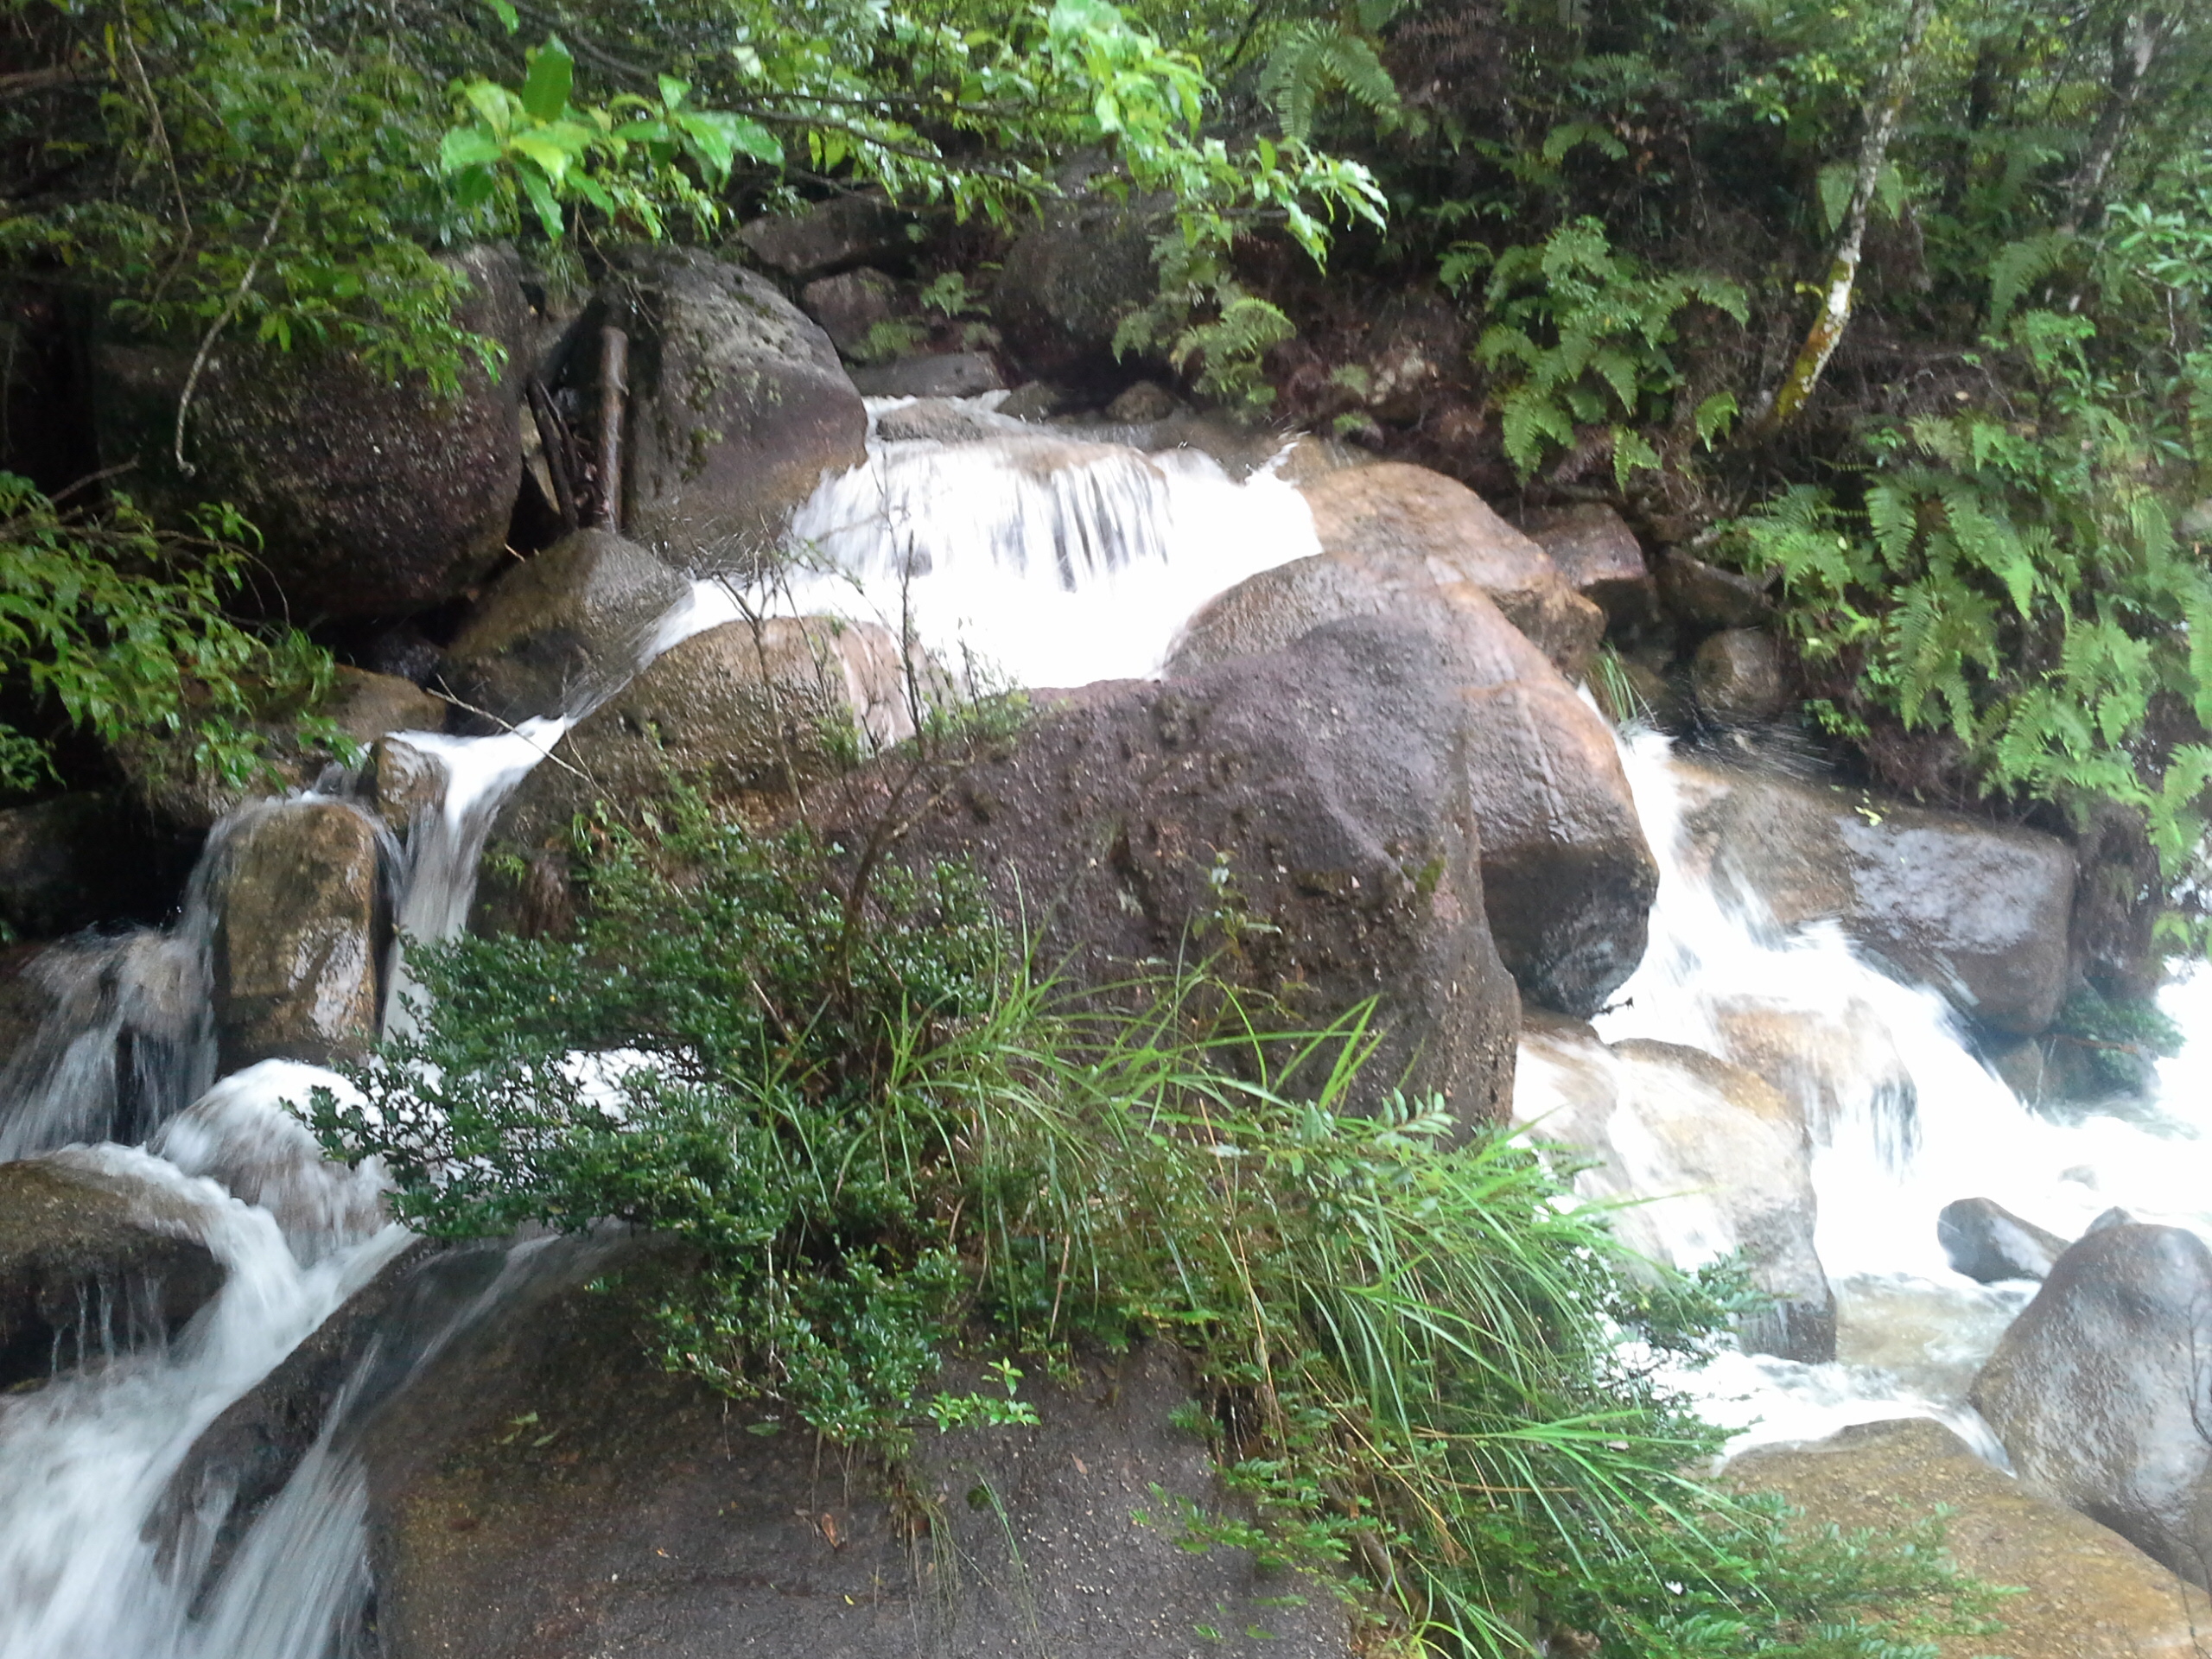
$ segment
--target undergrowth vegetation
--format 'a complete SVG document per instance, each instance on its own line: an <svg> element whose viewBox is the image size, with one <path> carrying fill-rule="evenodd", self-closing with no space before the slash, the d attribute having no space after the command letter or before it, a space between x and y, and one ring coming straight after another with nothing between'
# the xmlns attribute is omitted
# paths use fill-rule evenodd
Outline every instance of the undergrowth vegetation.
<svg viewBox="0 0 2212 1659"><path fill-rule="evenodd" d="M1905 1656L1926 1630L1976 1626L1989 1598L1950 1570L1931 1538L1792 1540L1776 1511L1720 1500L1693 1478L1717 1439L1658 1378L1662 1363L1695 1363L1747 1300L1732 1270L1686 1279L1626 1257L1598 1210L1563 1203L1565 1170L1512 1135L1455 1124L1435 1102L1399 1099L1370 1117L1343 1105L1365 1048L1363 1009L1323 1031L1285 1032L1198 969L1078 998L1034 972L958 867L880 874L853 927L848 856L800 833L764 839L677 791L640 823L579 828L585 915L571 939L468 938L412 954L429 999L416 1031L354 1071L361 1101L318 1094L310 1116L329 1150L387 1160L403 1217L433 1235L501 1233L528 1221L574 1230L613 1217L688 1243L696 1269L659 1306L649 1341L663 1363L895 1461L928 1427L1033 1421L1038 1389L1016 1396L1018 1372L1058 1374L1080 1352L1160 1338L1192 1351L1205 1384L1186 1426L1211 1440L1235 1506L1159 1510L1192 1548L1238 1547L1345 1596L1376 1637L1435 1653L1518 1654L1562 1631L1603 1654ZM942 1354L959 1347L995 1355L1006 1390L931 1391Z"/></svg>

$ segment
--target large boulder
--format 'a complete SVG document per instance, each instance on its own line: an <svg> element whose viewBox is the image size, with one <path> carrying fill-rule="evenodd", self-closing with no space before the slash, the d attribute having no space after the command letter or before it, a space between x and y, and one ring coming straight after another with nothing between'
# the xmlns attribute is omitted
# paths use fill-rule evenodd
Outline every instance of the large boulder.
<svg viewBox="0 0 2212 1659"><path fill-rule="evenodd" d="M1499 953L1528 996L1567 1013L1589 1015L1633 972L1643 951L1658 876L1610 729L1476 583L1459 578L1457 563L1374 550L1319 554L1259 574L1206 604L1188 623L1167 658L1171 679L1242 655L1278 649L1325 623L1350 617L1398 617L1438 632L1447 648L1449 671L1465 723L1464 760L1480 832L1488 920Z"/></svg>
<svg viewBox="0 0 2212 1659"><path fill-rule="evenodd" d="M857 194L835 197L792 214L755 218L741 226L738 236L748 251L767 266L788 276L801 280L895 256L912 248L909 218L880 196Z"/></svg>
<svg viewBox="0 0 2212 1659"><path fill-rule="evenodd" d="M1741 1251L1757 1287L1775 1300L1771 1311L1747 1322L1738 1335L1745 1350L1815 1363L1835 1358L1835 1301L1815 1249L1817 1201L1811 1178L1811 1139L1802 1116L1780 1093L1757 1077L1697 1049L1637 1039L1606 1046L1580 1021L1534 1018L1522 1031L1514 1115L1538 1139L1566 1146L1595 1161L1575 1179L1578 1194L1598 1201L1634 1201L1618 1213L1614 1227L1627 1243L1647 1256L1688 1271L1733 1251Z"/></svg>
<svg viewBox="0 0 2212 1659"><path fill-rule="evenodd" d="M1294 1018L1324 1023L1375 997L1381 1046L1365 1073L1370 1096L1404 1079L1410 1090L1440 1092L1466 1122L1502 1119L1510 1100L1517 1001L1484 917L1481 847L1467 788L1461 717L1446 644L1403 623L1379 620L1332 624L1279 653L1224 662L1164 683L1104 683L1067 694L1035 693L1042 711L1007 748L958 774L905 842L906 857L971 859L1010 918L1033 935L1040 963L1065 968L1077 984L1115 985L1163 963L1217 949L1223 971L1287 1002ZM877 795L846 785L810 804L817 823L850 846L883 803Z"/></svg>
<svg viewBox="0 0 2212 1659"><path fill-rule="evenodd" d="M1022 1384L1039 1425L925 1433L896 1484L869 1461L825 1459L815 1436L758 1407L734 1406L653 1363L643 1340L658 1262L632 1252L613 1294L582 1287L607 1256L562 1244L529 1262L486 1250L421 1252L402 1258L329 1326L215 1423L184 1464L156 1526L167 1558L235 1560L238 1536L324 1431L364 1472L376 1650L391 1659L577 1659L608 1652L835 1654L855 1659L912 1659L947 1652L997 1656L1051 1651L1077 1659L1185 1659L1208 1624L1230 1632L1219 1651L1349 1659L1347 1616L1325 1584L1260 1569L1236 1551L1183 1552L1170 1518L1181 1501L1236 1514L1201 1441L1170 1426L1192 1389L1179 1357L1153 1344L1110 1360L1080 1355L1062 1381ZM957 1364L943 1382L957 1392L979 1382L975 1366ZM373 1339L379 1325L401 1333L392 1355Z"/></svg>
<svg viewBox="0 0 2212 1659"><path fill-rule="evenodd" d="M1033 373L1093 384L1116 371L1115 334L1122 321L1153 301L1159 289L1147 203L1087 192L1080 179L1070 179L1070 193L1046 207L1041 222L1025 232L1007 251L992 293L992 316L1008 343Z"/></svg>
<svg viewBox="0 0 2212 1659"><path fill-rule="evenodd" d="M2036 1297L2010 1326L1973 1385L1970 1401L1999 1438L2023 1483L2112 1529L2194 1584L2212 1584L2212 1393L2206 1357L2212 1354L2212 1252L2195 1234L2173 1227L2126 1224L2091 1231L2057 1258Z"/></svg>
<svg viewBox="0 0 2212 1659"><path fill-rule="evenodd" d="M176 901L197 852L193 838L156 827L144 811L105 791L85 791L0 810L0 924L21 938L52 938L99 923L157 923Z"/></svg>
<svg viewBox="0 0 2212 1659"><path fill-rule="evenodd" d="M219 1050L226 1073L269 1058L317 1062L363 1053L378 1035L391 917L378 823L348 803L312 798L266 804L232 819L212 855L219 861L210 963Z"/></svg>
<svg viewBox="0 0 2212 1659"><path fill-rule="evenodd" d="M1943 1509L1945 1544L1961 1568L1986 1583L2017 1588L1998 1608L2003 1636L1947 1638L1940 1646L1941 1659L1971 1659L1997 1652L2015 1659L2193 1659L2199 1652L2190 1586L2121 1537L1993 1470L1944 1425L1922 1417L1856 1425L1813 1446L1756 1448L1731 1463L1727 1484L1738 1491L1774 1491L1802 1513L1802 1526L1853 1532L1909 1525Z"/></svg>
<svg viewBox="0 0 2212 1659"><path fill-rule="evenodd" d="M1694 850L1710 858L1716 880L1760 904L1785 928L1833 918L1854 942L1906 977L1935 985L1978 1024L2000 1033L2031 1036L2051 1023L2064 995L2076 864L2067 844L2051 836L1804 779L1692 763L1684 767L1692 799L1684 823Z"/></svg>
<svg viewBox="0 0 2212 1659"><path fill-rule="evenodd" d="M2024 1221L1987 1198L1974 1198L1948 1203L1937 1215L1938 1238L1952 1268L1983 1284L2024 1279L2044 1280L2067 1247L2066 1240Z"/></svg>
<svg viewBox="0 0 2212 1659"><path fill-rule="evenodd" d="M653 628L690 591L690 583L639 545L602 530L579 530L508 572L486 593L447 652L438 677L475 721L491 728L573 710L621 677L641 652Z"/></svg>
<svg viewBox="0 0 2212 1659"><path fill-rule="evenodd" d="M626 251L615 259L607 289L608 315L626 320L632 330L622 529L680 566L747 556L775 543L795 509L828 474L846 471L865 459L866 409L823 332L761 277L695 250L655 247Z"/></svg>
<svg viewBox="0 0 2212 1659"><path fill-rule="evenodd" d="M840 731L879 747L896 743L912 729L905 696L902 657L896 640L881 626L810 617L730 622L697 633L670 648L563 738L502 808L491 835L494 849L525 855L563 846L574 817L602 803L621 808L661 791L671 776L738 804L782 798L829 770ZM484 889L480 919L505 919L496 882Z"/></svg>
<svg viewBox="0 0 2212 1659"><path fill-rule="evenodd" d="M980 352L919 353L855 369L852 377L856 390L868 397L965 398L1003 388L1006 384L992 356Z"/></svg>
<svg viewBox="0 0 2212 1659"><path fill-rule="evenodd" d="M1541 546L1503 520L1466 486L1437 473L1403 462L1333 470L1301 485L1323 552L1356 558L1430 562L1436 580L1467 582L1484 590L1572 681L1581 679L1605 627L1605 613L1571 588Z"/></svg>
<svg viewBox="0 0 2212 1659"><path fill-rule="evenodd" d="M166 1338L219 1289L224 1272L198 1234L191 1207L173 1192L93 1154L74 1153L0 1165L0 1389L47 1375L58 1358L78 1362L94 1357L106 1343L130 1346Z"/></svg>
<svg viewBox="0 0 2212 1659"><path fill-rule="evenodd" d="M271 711L255 724L263 740L266 771L242 784L201 763L194 753L197 736L193 731L133 733L111 746L110 753L132 807L165 831L190 835L204 832L251 797L315 786L333 758L300 736L296 712ZM329 721L341 734L370 747L391 733L440 730L447 724L447 705L442 699L399 677L340 665L328 694L308 712Z"/></svg>
<svg viewBox="0 0 2212 1659"><path fill-rule="evenodd" d="M184 450L194 470L181 475L173 455L178 407L194 356L194 341L149 343L106 337L92 348L92 382L101 461L110 467L133 467L124 488L159 516L179 520L197 503L229 501L257 528L256 600L296 621L411 613L439 604L486 574L499 557L520 480L519 372L486 370L473 352L463 352L458 393L441 399L419 375L393 377L336 349L287 353L226 339L209 353L190 406ZM520 360L526 309L512 253L480 247L453 257L469 285L454 321Z"/></svg>

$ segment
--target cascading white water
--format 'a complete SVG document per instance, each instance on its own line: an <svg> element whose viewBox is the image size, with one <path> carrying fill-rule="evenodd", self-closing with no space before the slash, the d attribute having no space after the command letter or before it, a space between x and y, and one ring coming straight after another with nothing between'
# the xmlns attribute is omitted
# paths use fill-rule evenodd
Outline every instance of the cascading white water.
<svg viewBox="0 0 2212 1659"><path fill-rule="evenodd" d="M2034 1287L2023 1283L1982 1286L1950 1269L1936 1237L1936 1213L1949 1201L1980 1195L2069 1238L2114 1204L2143 1218L2212 1231L2212 1104L2202 1086L2212 1066L2212 975L2184 978L2164 999L2192 1040L2181 1057L2163 1065L2158 1099L2056 1118L2029 1109L1975 1058L1955 1013L1937 991L1898 982L1861 957L1833 924L1785 933L1751 895L1694 859L1682 823L1690 781L1660 735L1646 734L1624 742L1623 758L1662 876L1645 960L1594 1024L1608 1043L1637 1036L1695 1046L1756 1068L1755 1035L1781 1021L1794 1037L1793 1090L1814 1129L1818 1252L1838 1298L1838 1363L1821 1366L1738 1354L1678 1379L1700 1396L1713 1421L1746 1430L1734 1449L1764 1441L1817 1438L1848 1423L1908 1414L1942 1416L1995 1460L2003 1455L1963 1398L1973 1375ZM1655 1231L1675 1238L1678 1265L1693 1266L1731 1242L1697 1224L1698 1197L1653 1204ZM1541 1066L1530 1070L1516 1116L1541 1116L1548 1084ZM1661 1217L1679 1204L1679 1224Z"/></svg>

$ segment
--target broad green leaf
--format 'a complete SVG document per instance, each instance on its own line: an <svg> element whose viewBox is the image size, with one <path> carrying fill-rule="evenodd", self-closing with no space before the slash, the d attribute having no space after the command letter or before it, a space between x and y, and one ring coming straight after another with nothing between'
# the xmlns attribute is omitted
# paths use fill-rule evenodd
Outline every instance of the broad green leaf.
<svg viewBox="0 0 2212 1659"><path fill-rule="evenodd" d="M551 122L559 118L569 104L573 81L574 60L557 35L549 36L545 44L530 54L530 67L519 98L523 109L538 122Z"/></svg>

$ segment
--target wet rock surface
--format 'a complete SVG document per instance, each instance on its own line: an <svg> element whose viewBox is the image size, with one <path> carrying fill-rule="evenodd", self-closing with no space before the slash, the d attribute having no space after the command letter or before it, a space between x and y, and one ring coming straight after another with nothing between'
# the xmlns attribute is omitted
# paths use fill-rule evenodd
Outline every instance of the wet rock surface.
<svg viewBox="0 0 2212 1659"><path fill-rule="evenodd" d="M1952 1268L1984 1284L2018 1279L2043 1280L2067 1247L2067 1241L2025 1221L1986 1198L1955 1200L1938 1213L1938 1237Z"/></svg>
<svg viewBox="0 0 2212 1659"><path fill-rule="evenodd" d="M1518 527L1545 551L1568 585L1604 610L1611 626L1630 626L1648 619L1656 605L1656 588L1637 537L1616 510L1601 503L1524 512L1518 518Z"/></svg>
<svg viewBox="0 0 2212 1659"><path fill-rule="evenodd" d="M1940 1648L1944 1659L1974 1659L1997 1654L2024 1659L2194 1659L2199 1600L2177 1577L2115 1534L1990 1468L1946 1427L1925 1418L1856 1425L1812 1446L1756 1449L1728 1465L1727 1484L1740 1491L1775 1491L1803 1512L1806 1527L1890 1528L1924 1519L1940 1505L1950 1511L1944 1528L1948 1547L1963 1569L1987 1583L2020 1588L1998 1607L2002 1635L1948 1638Z"/></svg>
<svg viewBox="0 0 2212 1659"><path fill-rule="evenodd" d="M1002 906L1036 938L1039 961L1065 965L1079 983L1108 984L1234 937L1226 971L1287 1001L1296 1017L1323 1022L1373 995L1384 1040L1364 1076L1440 1092L1466 1121L1501 1118L1509 1103L1518 1000L1484 916L1481 844L1466 782L1461 719L1445 648L1433 635L1386 620L1332 624L1280 653L1222 663L1164 683L1107 683L1065 694L1039 694L1040 713L1004 753L963 772L906 842L907 857L969 857ZM810 817L849 843L878 798L842 791L810 804Z"/></svg>
<svg viewBox="0 0 2212 1659"><path fill-rule="evenodd" d="M1143 204L1082 194L1082 180L1071 179L1071 194L1047 206L1042 222L1024 232L1007 252L992 292L992 316L1020 357L1039 375L1091 380L1115 373L1114 334L1122 319L1151 302L1158 290L1150 232Z"/></svg>
<svg viewBox="0 0 2212 1659"><path fill-rule="evenodd" d="M2067 987L2069 926L2076 870L2071 850L2056 837L1809 780L1690 762L1685 768L1699 799L1687 815L1686 828L1722 883L1754 896L1785 928L1833 918L1850 938L1908 978L1935 984L1974 1020L1999 1032L2030 1036L2047 1027L2058 1011Z"/></svg>
<svg viewBox="0 0 2212 1659"><path fill-rule="evenodd" d="M271 804L232 827L223 849L212 957L216 1030L224 1072L271 1058L315 1062L362 1054L375 1039L380 1016L384 960L391 925L378 824L345 802L308 799Z"/></svg>
<svg viewBox="0 0 2212 1659"><path fill-rule="evenodd" d="M1445 645L1465 734L1464 763L1481 839L1486 912L1499 953L1527 995L1566 1013L1589 1015L1628 977L1643 955L1658 876L1610 729L1475 583L1456 579L1454 564L1371 550L1320 555L1262 572L1208 603L1192 619L1167 659L1171 678L1251 653L1275 650L1327 621L1361 616L1396 618L1435 631Z"/></svg>
<svg viewBox="0 0 2212 1659"><path fill-rule="evenodd" d="M801 279L895 256L909 249L908 218L880 196L858 194L832 198L791 215L759 217L742 225L738 236L747 250L765 264L785 275Z"/></svg>
<svg viewBox="0 0 2212 1659"><path fill-rule="evenodd" d="M964 398L1003 388L1006 384L995 360L987 354L972 351L919 354L853 370L853 383L864 396L884 397Z"/></svg>
<svg viewBox="0 0 2212 1659"><path fill-rule="evenodd" d="M1772 635L1757 629L1726 629L1711 635L1700 645L1693 659L1691 681L1700 707L1711 717L1725 722L1769 720L1781 714L1788 701L1779 648Z"/></svg>
<svg viewBox="0 0 2212 1659"><path fill-rule="evenodd" d="M1468 582L1485 593L1570 680L1582 677L1605 626L1605 613L1571 588L1538 543L1509 524L1470 489L1444 475L1403 463L1388 462L1332 471L1302 486L1324 554L1434 562L1436 580Z"/></svg>
<svg viewBox="0 0 2212 1659"><path fill-rule="evenodd" d="M671 648L562 739L503 808L493 829L493 848L533 853L564 846L572 818L603 801L624 809L662 791L672 774L718 797L780 798L828 770L824 729L843 726L880 745L895 741L910 730L897 644L885 629L817 618L732 622L700 632ZM502 913L497 880L479 893L479 922Z"/></svg>
<svg viewBox="0 0 2212 1659"><path fill-rule="evenodd" d="M143 810L107 791L79 791L0 811L0 923L22 938L53 938L99 923L157 921L179 898L198 849L195 837L158 828Z"/></svg>
<svg viewBox="0 0 2212 1659"><path fill-rule="evenodd" d="M154 1182L104 1169L71 1154L0 1164L0 1389L46 1376L51 1367L93 1360L107 1347L120 1349L162 1339L180 1327L221 1287L224 1271L198 1236L188 1205Z"/></svg>
<svg viewBox="0 0 2212 1659"><path fill-rule="evenodd" d="M1713 565L1677 550L1667 550L1656 561L1654 574L1661 603L1677 620L1694 629L1758 628L1772 621L1777 613L1772 601L1763 585L1739 573Z"/></svg>
<svg viewBox="0 0 2212 1659"><path fill-rule="evenodd" d="M1738 1332L1745 1350L1815 1363L1835 1358L1836 1303L1815 1246L1818 1203L1811 1180L1812 1141L1801 1112L1760 1077L1695 1048L1637 1039L1607 1046L1580 1021L1533 1016L1522 1033L1522 1088L1516 1095L1516 1121L1533 1123L1535 1138L1577 1149L1599 1161L1575 1181L1586 1198L1645 1200L1619 1212L1616 1230L1638 1252L1687 1268L1741 1249L1758 1287L1775 1299L1775 1307Z"/></svg>
<svg viewBox="0 0 2212 1659"><path fill-rule="evenodd" d="M463 353L458 397L440 400L419 376L395 379L336 353L286 353L229 341L210 353L195 389L184 445L195 473L180 476L173 455L178 404L194 355L193 345L106 340L92 347L93 398L102 464L131 466L130 493L159 516L181 520L196 503L228 500L257 526L257 601L296 620L410 614L447 600L489 571L499 556L521 476L518 372L489 372L472 353ZM454 313L460 328L493 339L520 362L525 308L512 253L478 248L452 259L470 286Z"/></svg>
<svg viewBox="0 0 2212 1659"><path fill-rule="evenodd" d="M632 324L623 532L681 561L737 559L771 545L825 473L842 472L863 460L866 412L827 335L760 276L693 250L654 247L622 252L603 290L610 310Z"/></svg>
<svg viewBox="0 0 2212 1659"><path fill-rule="evenodd" d="M2024 1484L2110 1528L2192 1583L2212 1582L2212 1449L2206 1356L2212 1353L2212 1251L2194 1234L2174 1227L2113 1225L2086 1235L2056 1260L2036 1298L2012 1325L1973 1385L1969 1399L1999 1438Z"/></svg>
<svg viewBox="0 0 2212 1659"><path fill-rule="evenodd" d="M563 713L626 672L655 624L689 591L690 583L642 547L605 531L587 529L575 532L505 574L485 595L444 655L438 678L483 729L495 730L528 718Z"/></svg>

